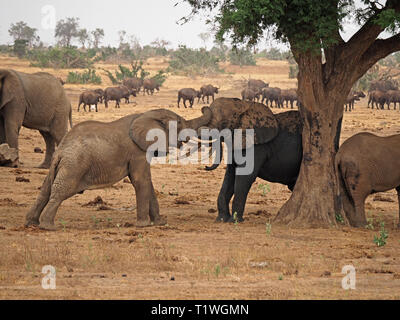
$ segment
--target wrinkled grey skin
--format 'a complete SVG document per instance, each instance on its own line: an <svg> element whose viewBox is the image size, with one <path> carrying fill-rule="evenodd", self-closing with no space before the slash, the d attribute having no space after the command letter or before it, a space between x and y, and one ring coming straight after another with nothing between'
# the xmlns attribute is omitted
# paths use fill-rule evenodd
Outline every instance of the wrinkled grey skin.
<svg viewBox="0 0 400 320"><path fill-rule="evenodd" d="M89 90L82 92L79 98L79 102L77 110L79 112L81 104L83 104L84 111L86 112L86 105L90 106L89 107L89 113L91 110L91 105L95 105L96 112L98 112L98 103L99 103L102 96L100 93L93 91Z"/></svg>
<svg viewBox="0 0 400 320"><path fill-rule="evenodd" d="M177 121L178 133L181 129L190 128L195 130L209 122L211 115L210 108L204 107L202 116L191 120L185 120L174 112L164 109L153 110L143 113L130 115L109 123L94 121L85 121L75 126L63 139L53 158L49 172L43 183L37 200L26 215L26 226L37 225L41 228L49 230L55 230L54 220L56 213L62 201L86 190L108 187L128 176L136 191L137 215L137 227L144 227L152 224L159 225L165 224L167 220L159 215L159 207L151 178L150 165L146 158L146 149L155 142L146 140L146 135L150 129L160 129L166 133L168 151L168 133L170 121Z"/></svg>
<svg viewBox="0 0 400 320"><path fill-rule="evenodd" d="M399 201L400 199L400 135L395 135L384 137L380 137L370 133L363 132L355 135L346 140L340 147L335 159L335 163L343 208L350 224L355 227L362 227L367 224L364 205L366 197L371 194L396 189ZM399 209L399 218L400 216L400 207Z"/></svg>
<svg viewBox="0 0 400 320"><path fill-rule="evenodd" d="M59 144L68 130L68 119L72 128L72 112L71 105L59 80L50 74L42 72L31 74L19 72L9 69L0 69L0 143L7 143L10 147L18 149L18 137L21 126L32 129L37 129L44 138L46 145L46 152L44 162L38 167L43 168L49 168L52 156L55 150L55 146ZM19 166L18 160L11 164L13 166Z"/></svg>
<svg viewBox="0 0 400 320"><path fill-rule="evenodd" d="M157 84L155 80L151 79L147 79L143 81L143 94L144 96L146 92L149 96L150 94L152 95L154 94L154 90L160 91L160 86Z"/></svg>
<svg viewBox="0 0 400 320"><path fill-rule="evenodd" d="M201 87L200 90L202 101L204 104L204 98L207 97L207 103L209 103L209 98L211 95L212 99L212 103L215 99L214 98L215 94L219 94L218 93L219 88L214 86L210 84L209 84ZM198 103L200 100L200 96L198 99Z"/></svg>
<svg viewBox="0 0 400 320"><path fill-rule="evenodd" d="M178 97L177 104L179 109L180 105L180 101L182 98L185 109L186 107L187 109L186 102L187 101L191 102L190 103L189 107L192 108L196 97L197 97L199 100L201 96L201 92L196 90L192 88L183 88L178 91Z"/></svg>

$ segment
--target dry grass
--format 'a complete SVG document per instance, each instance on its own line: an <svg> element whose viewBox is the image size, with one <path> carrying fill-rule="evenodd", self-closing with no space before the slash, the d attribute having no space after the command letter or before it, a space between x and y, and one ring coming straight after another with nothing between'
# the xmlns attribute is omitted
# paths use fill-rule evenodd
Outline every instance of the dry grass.
<svg viewBox="0 0 400 320"><path fill-rule="evenodd" d="M282 185L269 183L270 191L265 193L257 186L264 181L257 180L250 191L243 224L214 224L215 214L207 211L216 209L216 199L224 173L224 165L212 172L206 172L201 165L153 165L152 170L153 181L157 192L162 214L168 218L168 226L142 229L135 227L136 211L129 208L135 205L135 193L131 185L122 181L111 188L87 192L65 200L56 217L58 232L50 232L23 228L24 217L29 207L34 201L47 171L35 168L42 160L43 154L33 153L34 147L44 148L43 140L37 131L22 128L20 138L22 169L0 168L0 298L5 299L253 299L400 299L400 275L400 231L396 228L398 207L395 192L382 193L383 198L394 198L395 202L367 199L367 214L374 219L375 230L360 230L341 227L334 229L290 229L272 224L267 232L266 222L271 222L282 204L289 198L290 192ZM177 109L176 104L176 92L183 87L199 88L203 84L212 83L221 87L219 96L239 97L241 88L237 85L248 78L260 78L282 88L296 87L295 80L289 79L287 62L260 59L256 67L225 66L228 73L210 77L189 78L171 75L158 93L153 96L140 95L135 99L136 105L121 105L121 109L100 107L100 113L76 113L77 98L81 90L91 86L71 85L64 86L74 108L73 123L91 119L110 121L133 112L140 112L160 107L172 110L189 119L200 115L200 105L196 103L193 109ZM345 115L341 141L361 130L388 135L400 132L398 111L379 111L367 109L365 98L356 107L355 111ZM341 288L342 267L348 264L354 265L357 273L357 290L346 291ZM41 289L42 267L48 264L55 266L57 271L57 290L45 290ZM26 72L41 71L30 67L28 62L0 56L0 65ZM384 221L389 237L386 246L378 248L373 242L373 236L378 233L379 221ZM165 58L152 58L144 68L154 71L166 67ZM98 210L98 206L84 206L100 195L111 210ZM46 70L57 76L65 77L69 70ZM17 176L28 178L31 182L15 182ZM106 70L115 70L117 65L102 65ZM110 85L107 78L103 77L104 87Z"/></svg>

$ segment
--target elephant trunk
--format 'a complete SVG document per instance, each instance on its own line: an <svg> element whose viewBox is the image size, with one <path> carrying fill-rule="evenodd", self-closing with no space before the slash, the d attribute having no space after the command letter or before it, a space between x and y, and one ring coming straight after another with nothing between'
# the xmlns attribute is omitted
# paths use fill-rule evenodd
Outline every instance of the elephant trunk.
<svg viewBox="0 0 400 320"><path fill-rule="evenodd" d="M207 125L210 121L212 117L212 113L209 107L203 107L202 110L203 115L197 118L189 120L186 121L188 129L189 128L193 128L191 129L197 130L201 127Z"/></svg>

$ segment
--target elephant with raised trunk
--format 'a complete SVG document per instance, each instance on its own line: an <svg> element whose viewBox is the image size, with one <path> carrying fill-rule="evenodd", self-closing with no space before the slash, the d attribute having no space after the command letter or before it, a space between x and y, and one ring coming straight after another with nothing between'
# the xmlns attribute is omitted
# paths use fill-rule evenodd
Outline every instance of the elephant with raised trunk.
<svg viewBox="0 0 400 320"><path fill-rule="evenodd" d="M371 194L396 189L400 204L400 134L384 137L380 137L370 133L364 132L355 135L346 140L340 147L339 151L336 155L335 162L343 209L351 226L358 227L362 227L367 224L364 205L366 198ZM399 220L400 218L400 207L399 209ZM398 226L400 229L400 221Z"/></svg>
<svg viewBox="0 0 400 320"><path fill-rule="evenodd" d="M159 225L165 224L167 220L159 215L159 207L154 188L152 183L149 160L153 155L160 156L165 156L168 149L169 126L171 121L176 121L178 131L189 128L196 130L210 121L211 113L210 108L202 107L203 116L190 120L186 120L170 110L163 109L153 110L143 113L129 115L115 121L107 123L96 121L85 121L75 126L63 139L53 158L49 172L43 183L38 198L26 216L26 226L37 225L41 228L49 230L55 230L54 220L57 211L62 202L76 194L89 189L96 189L110 186L128 176L136 192L137 214L137 227L144 227L152 224ZM146 152L155 141L148 141L147 133L152 129L166 133L166 149L159 153Z"/></svg>
<svg viewBox="0 0 400 320"><path fill-rule="evenodd" d="M232 222L234 218L229 209L230 200L234 197L232 204L232 213L236 213L236 221L242 222L248 192L257 177L272 182L276 182L287 185L290 190L294 189L302 159L302 124L299 111L291 111L275 114L267 107L260 103L245 101L229 98L218 98L210 106L212 117L207 126L208 128L221 130L228 129L232 131L236 129L254 129L254 158L247 161L253 161L253 170L248 174L240 174L237 169L247 164L238 164L234 155L235 142L231 143L234 147L228 150L231 154L232 163L227 165L222 186L218 196L218 212L217 221ZM216 169L221 161L222 151L214 164L206 169L211 170Z"/></svg>
<svg viewBox="0 0 400 320"><path fill-rule="evenodd" d="M55 150L55 146L59 144L68 130L68 119L72 128L72 112L71 105L59 80L50 74L43 72L29 74L9 69L0 69L0 144L6 143L12 148L18 149L18 137L21 126L32 129L37 129L45 140L46 146L46 152L44 162L38 167L43 168L49 168L52 156ZM19 166L19 161L17 160L10 165L15 166Z"/></svg>

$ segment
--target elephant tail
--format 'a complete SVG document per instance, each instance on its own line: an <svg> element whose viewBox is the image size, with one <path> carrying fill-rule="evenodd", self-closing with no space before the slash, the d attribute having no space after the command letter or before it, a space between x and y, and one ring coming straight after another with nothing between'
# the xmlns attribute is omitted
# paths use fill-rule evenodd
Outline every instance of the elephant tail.
<svg viewBox="0 0 400 320"><path fill-rule="evenodd" d="M337 212L341 212L344 211L347 217L352 216L354 209L354 202L352 197L347 187L346 180L345 181L346 175L346 171L341 164L338 153L335 158L335 166L337 182L338 187L338 191L336 199L337 207Z"/></svg>
<svg viewBox="0 0 400 320"><path fill-rule="evenodd" d="M69 118L70 127L72 130L73 125L72 118L72 107L70 107Z"/></svg>

